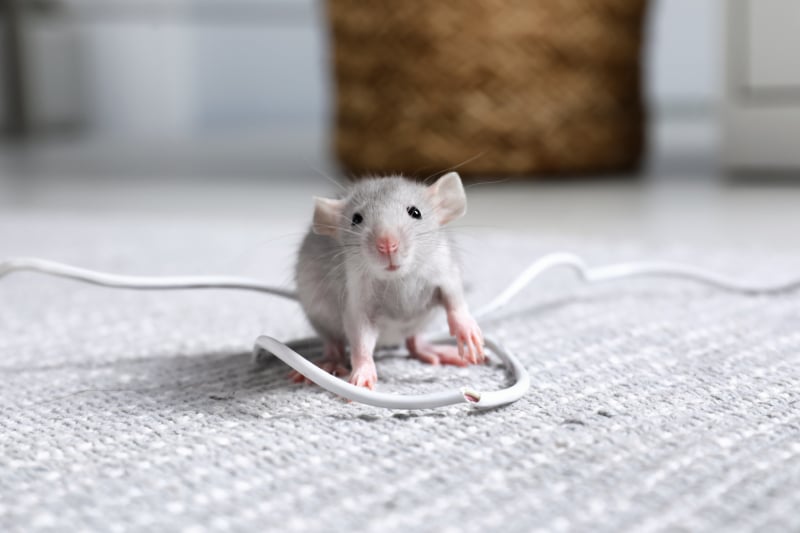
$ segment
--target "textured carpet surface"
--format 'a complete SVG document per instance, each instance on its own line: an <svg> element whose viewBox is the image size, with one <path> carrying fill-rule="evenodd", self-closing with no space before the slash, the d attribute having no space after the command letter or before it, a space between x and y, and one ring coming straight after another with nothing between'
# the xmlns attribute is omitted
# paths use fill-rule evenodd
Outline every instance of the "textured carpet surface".
<svg viewBox="0 0 800 533"><path fill-rule="evenodd" d="M568 273L553 271L498 316L483 324L485 332L515 350L532 374L532 390L523 400L505 408L480 413L465 405L430 411L395 412L345 403L314 387L289 385L286 367L274 359L261 369L252 364L249 353L254 338L264 331L287 341L311 332L296 305L256 294L230 292L144 293L110 290L22 273L0 280L0 531L265 531L800 531L800 294L771 297L741 297L682 282L646 279L593 287L582 286ZM0 255L37 255L99 269L135 274L241 273L290 286L291 259L299 234L282 237L279 230L173 221L163 225L135 220L24 216L0 215ZM484 303L530 260L555 249L570 249L594 264L647 257L687 261L753 280L779 281L800 273L800 254L775 250L734 250L583 241L549 236L488 236L467 232L463 241L471 303ZM495 388L508 380L499 365L466 369L428 367L392 353L377 359L381 391L426 391L468 383Z"/></svg>

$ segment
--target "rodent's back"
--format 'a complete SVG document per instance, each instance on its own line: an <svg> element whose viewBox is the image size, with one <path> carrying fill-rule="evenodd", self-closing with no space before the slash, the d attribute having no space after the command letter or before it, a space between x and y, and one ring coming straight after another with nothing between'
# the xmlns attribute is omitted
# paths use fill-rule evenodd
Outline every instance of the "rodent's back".
<svg viewBox="0 0 800 533"><path fill-rule="evenodd" d="M344 340L343 316L345 304L346 278L344 262L345 258L341 245L335 240L327 236L318 235L309 231L301 245L295 267L295 279L299 301L307 317L320 336L330 340Z"/></svg>

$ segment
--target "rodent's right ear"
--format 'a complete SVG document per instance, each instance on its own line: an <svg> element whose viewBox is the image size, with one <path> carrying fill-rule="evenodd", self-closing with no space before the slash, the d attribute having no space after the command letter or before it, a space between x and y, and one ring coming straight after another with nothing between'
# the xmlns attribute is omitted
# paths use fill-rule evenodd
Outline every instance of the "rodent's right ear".
<svg viewBox="0 0 800 533"><path fill-rule="evenodd" d="M313 220L312 230L315 234L330 236L336 238L338 237L338 229L345 205L345 201L318 197L314 197L315 205Z"/></svg>

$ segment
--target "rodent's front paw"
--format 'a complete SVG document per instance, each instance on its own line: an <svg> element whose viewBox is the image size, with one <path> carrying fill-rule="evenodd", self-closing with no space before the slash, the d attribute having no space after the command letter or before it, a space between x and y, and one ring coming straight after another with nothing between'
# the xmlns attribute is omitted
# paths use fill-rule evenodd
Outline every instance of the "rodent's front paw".
<svg viewBox="0 0 800 533"><path fill-rule="evenodd" d="M377 382L377 374L374 362L370 360L370 361L354 365L352 372L349 379L349 383L353 385L367 388L373 390Z"/></svg>
<svg viewBox="0 0 800 533"><path fill-rule="evenodd" d="M465 313L452 312L448 314L448 323L451 335L455 337L457 342L459 355L472 364L481 363L485 362L484 343L483 336L480 328L476 321L470 314Z"/></svg>

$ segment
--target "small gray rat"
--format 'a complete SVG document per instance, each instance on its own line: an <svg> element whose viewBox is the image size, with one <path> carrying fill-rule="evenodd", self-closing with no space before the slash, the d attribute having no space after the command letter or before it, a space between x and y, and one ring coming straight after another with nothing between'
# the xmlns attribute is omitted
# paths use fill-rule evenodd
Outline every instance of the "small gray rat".
<svg viewBox="0 0 800 533"><path fill-rule="evenodd" d="M351 384L373 389L378 381L373 355L376 346L405 343L411 356L430 364L451 364L461 366L483 362L485 358L481 330L469 311L464 297L461 276L454 247L441 227L466 213L466 197L460 177L456 172L450 172L428 186L397 176L365 179L352 185L343 199L316 198L312 227L300 247L295 273L300 304L312 325L324 342L324 356L317 364L334 375L346 375L345 344L350 346L352 372L349 378ZM456 338L457 346L428 344L418 337L439 305L445 309L451 335ZM303 376L293 372L294 381L303 381Z"/></svg>

